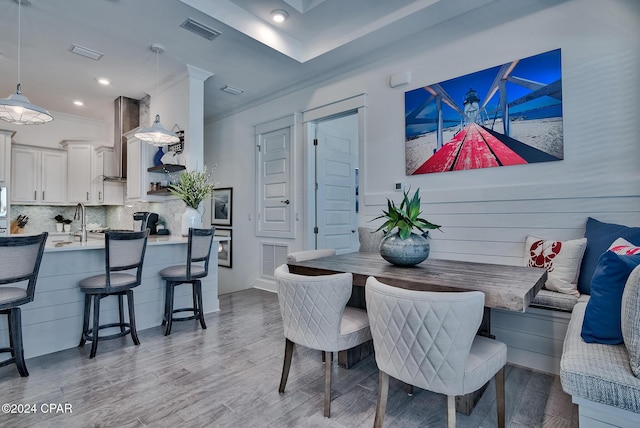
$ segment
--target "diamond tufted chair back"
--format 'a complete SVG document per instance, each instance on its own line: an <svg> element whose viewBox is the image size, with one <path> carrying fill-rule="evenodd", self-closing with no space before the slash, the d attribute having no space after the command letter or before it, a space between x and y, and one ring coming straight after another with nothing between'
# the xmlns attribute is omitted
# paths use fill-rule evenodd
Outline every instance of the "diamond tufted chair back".
<svg viewBox="0 0 640 428"><path fill-rule="evenodd" d="M375 426L382 426L389 376L426 390L447 395L449 407L449 426L455 427L455 396L477 391L506 365L506 346L500 342L476 335L483 316L484 294L480 292L435 292L407 290L386 285L369 276L366 285L366 303L374 345L376 362L380 371L380 388L383 393L384 404L379 391ZM502 389L497 391L498 400L502 397L502 417L498 403L499 421L504 422L504 384L502 379Z"/></svg>
<svg viewBox="0 0 640 428"><path fill-rule="evenodd" d="M290 273L286 264L277 268L274 275L278 284L278 296L283 322L285 341L285 355L279 392L284 393L292 358L294 343L323 352L325 364L325 382L324 413L325 417L330 417L332 353L352 348L371 339L368 316L364 310L345 306L351 295L352 287L352 274L348 273L314 276L307 276Z"/></svg>

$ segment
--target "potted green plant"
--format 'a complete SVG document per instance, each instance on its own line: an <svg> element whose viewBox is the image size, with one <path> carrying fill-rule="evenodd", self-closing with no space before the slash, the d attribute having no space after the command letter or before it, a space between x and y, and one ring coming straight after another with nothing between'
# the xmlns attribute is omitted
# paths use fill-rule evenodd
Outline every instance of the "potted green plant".
<svg viewBox="0 0 640 428"><path fill-rule="evenodd" d="M206 165L201 171L195 170L187 170L181 173L178 181L168 186L169 192L184 202L186 205L185 211L182 216L181 232L182 236L188 236L188 231L190 227L197 228L202 228L202 215L198 210L201 203L205 200L210 198L215 187L212 181L212 173L208 171Z"/></svg>
<svg viewBox="0 0 640 428"><path fill-rule="evenodd" d="M420 263L428 257L430 249L428 238L428 230L440 229L440 225L432 223L421 217L421 204L418 187L412 198L409 198L408 191L403 192L403 199L399 206L387 198L388 206L387 211L372 220L385 219L385 222L375 231L384 230L385 236L380 243L380 253L383 258L393 264L401 266L410 266ZM414 233L414 229L421 232L421 234Z"/></svg>

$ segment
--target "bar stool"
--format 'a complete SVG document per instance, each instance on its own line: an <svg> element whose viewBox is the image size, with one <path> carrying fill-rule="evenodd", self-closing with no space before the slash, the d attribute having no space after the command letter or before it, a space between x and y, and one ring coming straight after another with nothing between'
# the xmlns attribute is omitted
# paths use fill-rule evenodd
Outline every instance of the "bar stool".
<svg viewBox="0 0 640 428"><path fill-rule="evenodd" d="M25 377L29 375L24 358L22 334L21 311L19 306L33 301L38 273L41 262L45 244L48 235L46 232L35 236L0 238L0 314L8 315L9 347L0 348L0 353L11 353L11 358L0 362L1 367L15 362L20 376ZM25 288L4 285L18 283L28 281Z"/></svg>
<svg viewBox="0 0 640 428"><path fill-rule="evenodd" d="M80 289L85 295L83 329L79 347L83 347L87 340L93 342L89 358L94 358L96 354L98 341L112 339L130 334L135 345L140 345L136 330L133 293L133 288L141 284L142 269L149 230L148 229L138 232L105 232L105 274L93 276L79 282ZM119 322L99 325L100 310L100 301L107 296L118 296ZM119 332L103 336L99 335L99 330L119 327ZM126 294L129 317L129 322L125 322L124 317L123 298ZM93 319L91 329L89 325L92 302L93 300ZM135 270L135 274L120 272Z"/></svg>
<svg viewBox="0 0 640 428"><path fill-rule="evenodd" d="M166 337L170 334L173 321L199 320L201 327L206 330L203 310L202 295L202 288L200 278L208 276L208 268L215 227L208 229L189 228L186 264L167 267L160 271L160 276L166 281L165 296L165 310L162 325L165 326L164 333ZM192 293L193 307L187 308L174 309L174 290L176 286L185 283L192 284ZM173 314L179 312L193 312L193 315L184 317L173 317ZM205 264L193 264L203 262Z"/></svg>

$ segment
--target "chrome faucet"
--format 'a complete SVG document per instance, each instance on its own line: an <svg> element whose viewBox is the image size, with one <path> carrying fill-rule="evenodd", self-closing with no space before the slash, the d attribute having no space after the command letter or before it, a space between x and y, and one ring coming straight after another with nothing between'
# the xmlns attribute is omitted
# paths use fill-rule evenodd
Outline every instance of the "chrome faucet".
<svg viewBox="0 0 640 428"><path fill-rule="evenodd" d="M74 216L74 220L81 220L81 227L80 242L87 242L86 217L86 209L83 203L77 203L76 210ZM80 213L79 211L80 208Z"/></svg>

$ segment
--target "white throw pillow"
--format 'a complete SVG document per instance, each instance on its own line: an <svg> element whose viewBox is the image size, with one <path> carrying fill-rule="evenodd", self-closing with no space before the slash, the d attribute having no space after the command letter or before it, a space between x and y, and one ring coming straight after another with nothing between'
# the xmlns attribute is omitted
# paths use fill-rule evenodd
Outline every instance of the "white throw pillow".
<svg viewBox="0 0 640 428"><path fill-rule="evenodd" d="M577 283L582 259L587 243L587 238L582 238L573 240L561 241L557 241L531 236L527 236L525 243L524 254L524 266L545 268L548 272L548 277L544 287L549 290L579 296L577 289Z"/></svg>

